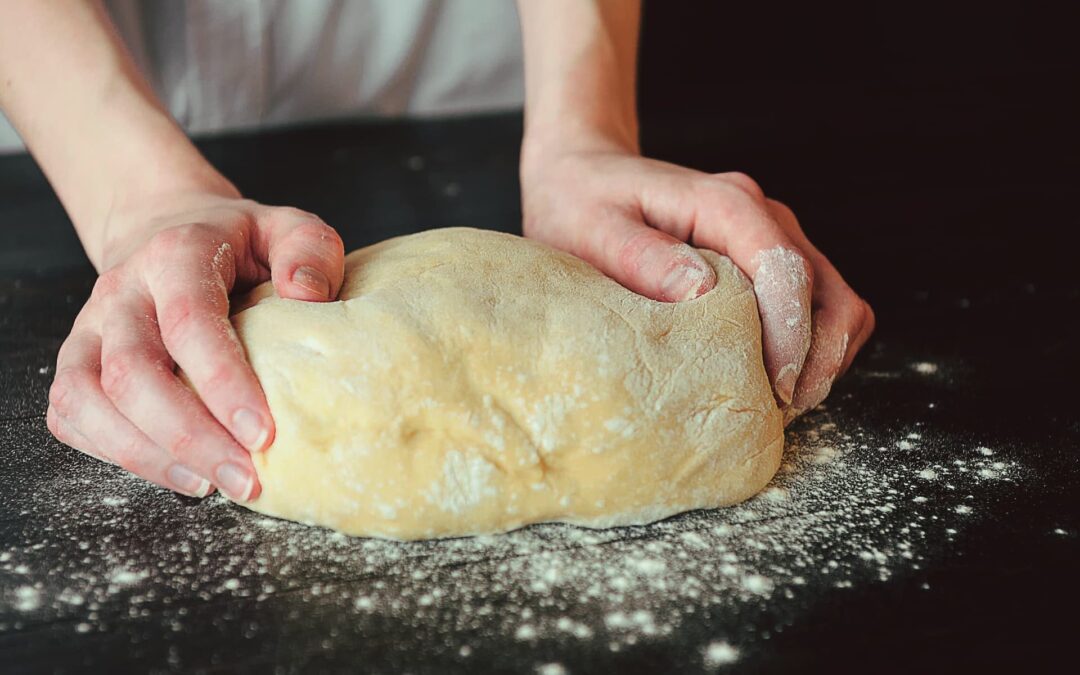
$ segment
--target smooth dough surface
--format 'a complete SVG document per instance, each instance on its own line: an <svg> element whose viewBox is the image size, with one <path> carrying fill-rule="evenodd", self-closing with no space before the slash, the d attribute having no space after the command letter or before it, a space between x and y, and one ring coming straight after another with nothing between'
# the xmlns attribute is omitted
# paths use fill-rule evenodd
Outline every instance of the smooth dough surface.
<svg viewBox="0 0 1080 675"><path fill-rule="evenodd" d="M339 302L320 304L278 299L269 283L254 290L232 319L266 395L276 422L276 438L269 450L254 457L263 493L249 508L274 516L326 526L353 535L416 539L500 532L537 522L561 521L596 527L645 523L688 510L729 505L757 493L777 471L783 448L782 420L762 365L759 321L751 285L728 258L702 251L717 273L717 287L695 300L662 304L634 294L575 257L513 235L454 227L397 238L349 254Z"/></svg>

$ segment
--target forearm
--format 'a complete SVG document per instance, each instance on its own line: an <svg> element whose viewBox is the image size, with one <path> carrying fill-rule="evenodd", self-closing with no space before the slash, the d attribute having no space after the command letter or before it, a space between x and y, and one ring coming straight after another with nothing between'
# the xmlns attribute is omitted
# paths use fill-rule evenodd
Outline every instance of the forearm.
<svg viewBox="0 0 1080 675"><path fill-rule="evenodd" d="M31 0L0 3L0 106L19 132L50 181L71 218L92 262L101 268L106 239L119 234L105 232L110 213L135 203L192 190L211 190L225 195L236 190L202 157L156 99L127 52L98 0Z"/></svg>
<svg viewBox="0 0 1080 675"><path fill-rule="evenodd" d="M636 110L636 51L640 20L640 2L636 0L519 0L525 57L526 105L526 152L553 141L584 144L605 144L636 152L638 148L638 128Z"/></svg>

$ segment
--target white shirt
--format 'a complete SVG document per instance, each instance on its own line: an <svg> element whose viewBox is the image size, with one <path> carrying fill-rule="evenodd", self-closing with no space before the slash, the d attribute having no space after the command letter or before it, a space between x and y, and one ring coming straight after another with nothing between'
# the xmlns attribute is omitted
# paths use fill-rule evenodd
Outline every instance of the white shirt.
<svg viewBox="0 0 1080 675"><path fill-rule="evenodd" d="M357 116L438 115L516 108L523 104L523 72L520 31L513 0L108 0L107 7L134 58L172 114L191 135ZM0 115L0 151L21 150L22 144L13 130Z"/></svg>

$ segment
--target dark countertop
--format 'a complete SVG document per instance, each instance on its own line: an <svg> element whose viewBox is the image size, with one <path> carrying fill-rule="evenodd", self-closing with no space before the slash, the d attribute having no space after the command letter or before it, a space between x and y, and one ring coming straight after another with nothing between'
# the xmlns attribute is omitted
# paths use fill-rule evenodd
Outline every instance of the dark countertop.
<svg viewBox="0 0 1080 675"><path fill-rule="evenodd" d="M722 119L653 120L644 127L649 154L711 170L744 169L794 208L815 241L877 309L879 332L822 410L792 427L789 467L769 494L746 507L682 516L657 525L596 533L563 526L533 527L506 537L409 545L355 540L262 517L214 498L199 503L151 487L59 445L46 431L44 413L55 353L94 280L62 211L29 157L0 159L0 671L17 672L100 670L445 672L470 670L600 672L730 669L752 671L1013 668L1054 663L1071 653L1078 604L1080 436L1075 390L1080 374L1080 291L1071 232L1079 170L1071 144L1072 114L990 89L978 92L935 90L845 97L843 105ZM341 231L349 249L399 234L455 224L515 231L520 219L516 178L517 115L448 121L343 124L204 141L206 153L252 197L316 211Z"/></svg>

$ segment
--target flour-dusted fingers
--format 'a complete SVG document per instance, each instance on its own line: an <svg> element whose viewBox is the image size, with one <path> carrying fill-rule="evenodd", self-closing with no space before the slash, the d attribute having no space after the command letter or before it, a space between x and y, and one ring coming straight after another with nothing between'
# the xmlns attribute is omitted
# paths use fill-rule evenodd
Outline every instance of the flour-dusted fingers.
<svg viewBox="0 0 1080 675"><path fill-rule="evenodd" d="M98 459L116 464L131 472L166 488L192 496L203 497L211 491L210 482L181 463L151 441L128 421L104 394L100 381L100 337L88 331L75 331L66 340L58 359L56 375L50 391L47 421L50 430L58 440Z"/></svg>
<svg viewBox="0 0 1080 675"><path fill-rule="evenodd" d="M236 275L235 246L241 245L225 238L220 231L196 226L189 228L175 228L159 235L144 263L143 278L152 303L146 308L156 319L156 324L146 328L154 331L170 357L183 371L211 414L242 446L253 452L264 451L274 438L274 423L264 394L229 320L229 291ZM185 264L167 265L160 259L168 255L176 257Z"/></svg>
<svg viewBox="0 0 1080 675"><path fill-rule="evenodd" d="M822 290L815 294L814 322L812 343L791 404L785 411L785 420L789 422L824 401L830 392L834 381L847 370L855 356L872 333L875 321L873 313L868 304L856 296L837 275L835 279L824 271L817 276Z"/></svg>
<svg viewBox="0 0 1080 675"><path fill-rule="evenodd" d="M264 207L259 216L259 225L254 242L256 257L269 268L275 289L281 297L310 301L326 301L335 299L340 291L344 272L344 246L338 233L315 215L291 207Z"/></svg>
<svg viewBox="0 0 1080 675"><path fill-rule="evenodd" d="M789 421L815 407L827 397L835 380L845 371L874 328L874 315L868 304L855 294L828 259L808 241L791 210L779 201L767 200L769 210L805 252L815 269L815 284L813 294L813 331L811 345L791 403L785 411L785 420Z"/></svg>
<svg viewBox="0 0 1080 675"><path fill-rule="evenodd" d="M676 174L668 186L659 181L644 192L643 201L647 217L664 229L678 227L680 223L689 222L691 241L698 247L711 249L726 255L752 279L757 298L762 327L763 354L765 367L778 399L785 404L791 401L810 344L811 332L811 295L814 282L813 271L800 249L769 212L761 188L751 179L742 173L711 175L699 174L692 182Z"/></svg>
<svg viewBox="0 0 1080 675"><path fill-rule="evenodd" d="M183 384L173 371L173 363L162 341L154 306L142 289L127 289L116 297L102 323L101 368L101 387L118 410L152 441L178 461L210 480L230 498L239 501L248 501L257 497L260 488L249 455L217 421L194 392Z"/></svg>

